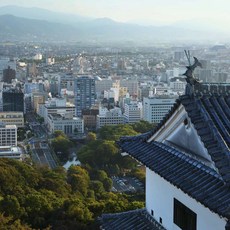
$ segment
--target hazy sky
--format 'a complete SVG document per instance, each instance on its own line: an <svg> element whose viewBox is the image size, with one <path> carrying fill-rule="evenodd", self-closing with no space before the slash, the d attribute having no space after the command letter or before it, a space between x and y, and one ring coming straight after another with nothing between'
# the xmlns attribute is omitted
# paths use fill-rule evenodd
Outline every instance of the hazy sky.
<svg viewBox="0 0 230 230"><path fill-rule="evenodd" d="M216 24L230 27L229 23L230 21L230 0L0 0L0 6L9 5L16 5L29 7L34 6L60 12L65 12L93 17L108 17L118 21L128 22L127 21L152 23L167 24L182 20L201 19Z"/></svg>

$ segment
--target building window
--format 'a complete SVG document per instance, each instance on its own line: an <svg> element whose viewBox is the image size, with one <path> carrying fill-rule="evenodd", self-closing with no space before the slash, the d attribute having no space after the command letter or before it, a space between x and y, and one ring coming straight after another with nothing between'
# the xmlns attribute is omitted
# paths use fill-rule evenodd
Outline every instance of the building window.
<svg viewBox="0 0 230 230"><path fill-rule="evenodd" d="M174 197L174 224L175 224L181 228L183 230L196 230L197 215L191 210L183 204L176 199Z"/></svg>
<svg viewBox="0 0 230 230"><path fill-rule="evenodd" d="M159 221L161 225L162 223L162 218L160 216Z"/></svg>
<svg viewBox="0 0 230 230"><path fill-rule="evenodd" d="M151 215L154 216L154 212L155 211L151 210Z"/></svg>

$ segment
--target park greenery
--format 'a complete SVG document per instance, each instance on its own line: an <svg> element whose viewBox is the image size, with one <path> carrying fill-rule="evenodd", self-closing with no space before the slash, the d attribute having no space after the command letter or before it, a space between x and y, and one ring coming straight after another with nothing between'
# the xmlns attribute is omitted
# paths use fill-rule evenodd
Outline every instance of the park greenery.
<svg viewBox="0 0 230 230"><path fill-rule="evenodd" d="M54 138L52 140L52 146L55 152L59 158L61 162L64 162L68 160L69 151L68 151L72 146L73 148L73 144L65 134L61 131L55 131L54 134Z"/></svg>
<svg viewBox="0 0 230 230"><path fill-rule="evenodd" d="M46 167L39 167L28 165L19 161L7 159L0 159L0 229L13 229L17 230L28 229L98 229L97 218L103 213L120 212L143 207L144 203L134 196L136 195L117 194L110 192L112 182L105 171L101 170L91 170L78 166L71 166L68 171L61 167L52 170Z"/></svg>
<svg viewBox="0 0 230 230"><path fill-rule="evenodd" d="M121 136L130 136L139 134L150 130L152 126L142 120L139 124L129 125L106 126L100 129L97 133L89 132L86 138L85 143L76 154L83 165L79 166L72 166L67 170L60 166L52 170L46 167L36 166L27 161L23 162L9 159L0 159L0 229L10 229L14 230L33 229L84 229L99 229L98 218L103 213L110 213L121 212L144 207L144 194L133 194L115 193L111 192L112 184L111 176L127 174L134 176L144 182L145 176L144 170L138 166L136 161L127 156L123 158L116 143ZM68 159L69 149L73 147L76 143L72 142L62 131L56 131L51 142L54 150L62 161Z"/></svg>
<svg viewBox="0 0 230 230"><path fill-rule="evenodd" d="M122 156L118 147L116 143L122 136L134 136L146 132L150 131L153 127L153 125L145 121L141 121L131 125L125 124L127 125L104 126L98 131L97 135L93 133L88 133L87 140L87 144L80 149L77 154L79 159L83 164L87 165L92 168L105 170L109 175L120 175L127 174L135 176L143 182L145 179L145 175L142 169L137 167L138 163L134 160L128 156Z"/></svg>

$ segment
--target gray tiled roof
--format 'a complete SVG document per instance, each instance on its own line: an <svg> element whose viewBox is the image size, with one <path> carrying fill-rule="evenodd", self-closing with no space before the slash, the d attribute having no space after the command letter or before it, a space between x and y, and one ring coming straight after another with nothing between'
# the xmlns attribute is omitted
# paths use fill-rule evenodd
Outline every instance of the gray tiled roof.
<svg viewBox="0 0 230 230"><path fill-rule="evenodd" d="M177 187L212 211L230 220L230 84L198 84L194 90L194 94L180 96L170 111L155 129L147 133L133 137L122 137L118 143L122 151L126 152L133 157L172 184ZM176 111L181 104L187 113L200 138L203 143L216 167L217 171L205 165L201 162L183 153L178 149L169 146L165 144L149 140L157 131L163 127L168 120Z"/></svg>
<svg viewBox="0 0 230 230"><path fill-rule="evenodd" d="M108 230L165 230L165 228L161 225L151 216L148 213L145 209L137 209L139 210L134 210L126 212L111 214L103 214L99 220L100 220L101 224L101 229Z"/></svg>
<svg viewBox="0 0 230 230"><path fill-rule="evenodd" d="M161 128L166 123L173 113L177 110L180 105L183 105L194 126L216 167L226 183L230 186L230 84L198 84L195 95L186 95L180 96L172 108L169 112L161 122L154 130L144 134L134 137L141 140L146 141Z"/></svg>
<svg viewBox="0 0 230 230"><path fill-rule="evenodd" d="M118 144L121 148L123 150L156 173L183 191L191 197L195 199L214 212L229 219L230 217L230 189L221 176L213 169L185 154L177 150L162 143L156 142L146 142L141 139L123 138Z"/></svg>

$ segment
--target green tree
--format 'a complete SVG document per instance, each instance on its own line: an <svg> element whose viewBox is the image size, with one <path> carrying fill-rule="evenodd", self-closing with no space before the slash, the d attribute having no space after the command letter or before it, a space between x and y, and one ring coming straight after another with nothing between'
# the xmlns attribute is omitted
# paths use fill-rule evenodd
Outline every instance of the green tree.
<svg viewBox="0 0 230 230"><path fill-rule="evenodd" d="M87 206L81 199L77 198L73 199L71 199L65 202L64 205L64 212L67 218L72 219L78 222L85 223L92 221L92 214L89 210Z"/></svg>
<svg viewBox="0 0 230 230"><path fill-rule="evenodd" d="M112 189L112 185L113 185L112 179L111 179L107 177L107 178L104 179L103 182L104 189L108 192Z"/></svg>
<svg viewBox="0 0 230 230"><path fill-rule="evenodd" d="M107 164L111 164L114 163L115 158L118 153L118 150L113 141L101 140L97 140L89 143L78 151L78 156L81 162L85 164L89 164L90 166L102 168Z"/></svg>
<svg viewBox="0 0 230 230"><path fill-rule="evenodd" d="M140 133L144 133L149 131L156 127L156 124L152 124L147 121L142 120L133 124L132 125L133 129L137 132Z"/></svg>
<svg viewBox="0 0 230 230"><path fill-rule="evenodd" d="M21 207L19 202L17 198L18 197L16 197L12 195L7 195L4 199L0 201L0 212L4 212L7 216L14 216L14 218L19 219L22 215L24 213L24 209L22 208Z"/></svg>
<svg viewBox="0 0 230 230"><path fill-rule="evenodd" d="M0 229L9 230L32 230L32 228L31 228L26 224L22 224L20 220L18 219L16 219L11 216L6 216L8 217L4 216L1 212L0 214Z"/></svg>
<svg viewBox="0 0 230 230"><path fill-rule="evenodd" d="M73 145L73 144L64 133L57 131L56 130L55 136L56 136L52 141L52 146L55 152L57 153L61 153L61 155L59 154L60 157L62 161L64 161L68 159L69 152L68 151Z"/></svg>
<svg viewBox="0 0 230 230"><path fill-rule="evenodd" d="M116 125L112 126L103 126L99 131L99 136L101 139L114 141L118 140L121 136L133 136L138 134L132 127L131 125Z"/></svg>
<svg viewBox="0 0 230 230"><path fill-rule="evenodd" d="M86 136L87 141L95 141L97 139L96 134L92 132L88 132L87 137Z"/></svg>
<svg viewBox="0 0 230 230"><path fill-rule="evenodd" d="M56 130L55 132L54 130L54 136L56 137L61 136L67 138L67 137L64 133L64 132L60 130Z"/></svg>
<svg viewBox="0 0 230 230"><path fill-rule="evenodd" d="M0 159L0 229L19 230L34 228L35 229L79 229L83 230L92 229L97 229L93 223L96 218L104 212L122 212L134 208L143 207L144 201L144 197L133 197L123 194L115 194L111 192L107 192L111 186L111 180L103 170L93 169L93 167L88 166L85 168L78 166L71 166L67 172L61 166L53 170L46 167L31 166L19 161L8 159ZM103 145L110 141L100 140L100 142L96 141L91 142L92 147L96 148L99 142ZM111 168L113 161L110 165L106 163L105 167ZM112 160L116 159L116 153L114 159L112 153ZM97 148L101 151L101 145ZM90 174L92 178L90 181Z"/></svg>
<svg viewBox="0 0 230 230"><path fill-rule="evenodd" d="M94 190L94 191L96 195L96 196L100 196L104 191L105 193L105 190L102 182L95 180L96 181L91 181L90 184L90 189Z"/></svg>
<svg viewBox="0 0 230 230"><path fill-rule="evenodd" d="M80 192L83 196L86 196L87 194L88 189L90 180L88 173L86 170L79 166L71 166L68 171L68 182L69 182L71 186L73 191L76 192L76 191Z"/></svg>

